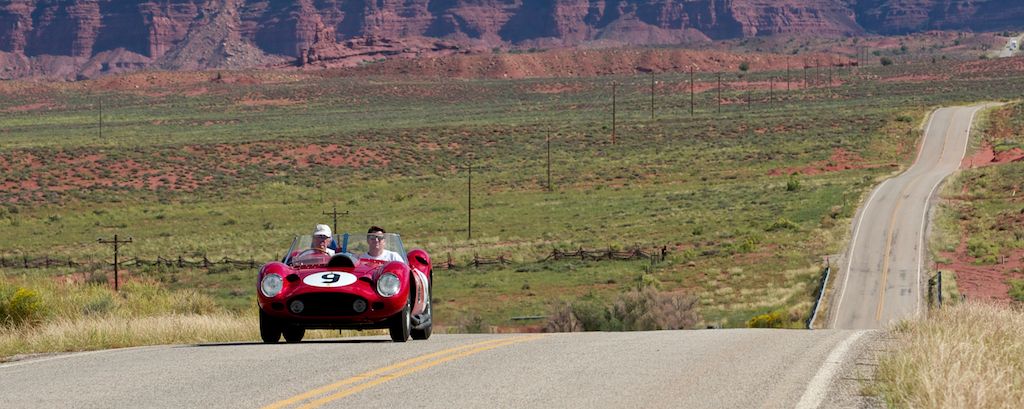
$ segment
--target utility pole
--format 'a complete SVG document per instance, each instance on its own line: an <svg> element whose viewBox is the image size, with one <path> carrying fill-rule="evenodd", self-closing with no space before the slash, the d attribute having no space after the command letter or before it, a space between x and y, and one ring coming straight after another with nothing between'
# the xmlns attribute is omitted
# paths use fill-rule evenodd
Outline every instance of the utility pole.
<svg viewBox="0 0 1024 409"><path fill-rule="evenodd" d="M611 142L613 146L615 144L616 134L616 91L617 83L613 81L612 86L612 127Z"/></svg>
<svg viewBox="0 0 1024 409"><path fill-rule="evenodd" d="M546 141L547 159L547 188L549 192L552 191L551 176L551 159L550 142L551 136L549 131L547 135Z"/></svg>
<svg viewBox="0 0 1024 409"><path fill-rule="evenodd" d="M471 240L472 236L472 222L471 224L472 216L472 193L471 195L472 187L472 161L470 161L467 166L468 168L468 180L467 191L468 213L467 211L468 218L467 229L468 233L467 236L467 240Z"/></svg>
<svg viewBox="0 0 1024 409"><path fill-rule="evenodd" d="M691 64L690 71L690 115L693 116L694 112L694 68Z"/></svg>
<svg viewBox="0 0 1024 409"><path fill-rule="evenodd" d="M333 212L328 212L324 211L322 215L331 215L333 218L333 230L336 234L338 232L337 227L337 219L339 215L348 215L349 213L348 211L340 212L337 211L336 202L333 207Z"/></svg>
<svg viewBox="0 0 1024 409"><path fill-rule="evenodd" d="M721 96L721 73L720 71L717 75L717 79L718 83L717 88L718 112L720 115L721 111L721 107L722 103Z"/></svg>
<svg viewBox="0 0 1024 409"><path fill-rule="evenodd" d="M651 119L654 120L655 118L655 76L653 70L651 73L651 99L650 103L651 111Z"/></svg>
<svg viewBox="0 0 1024 409"><path fill-rule="evenodd" d="M101 97L99 100L99 137L102 142L103 136L103 101Z"/></svg>
<svg viewBox="0 0 1024 409"><path fill-rule="evenodd" d="M114 244L114 258L113 265L114 271L115 291L119 291L119 265L118 267L119 259L119 249L121 244L125 244L132 243L132 238L130 237L126 240L120 240L117 234L115 234L113 240L98 239L98 243L103 244Z"/></svg>

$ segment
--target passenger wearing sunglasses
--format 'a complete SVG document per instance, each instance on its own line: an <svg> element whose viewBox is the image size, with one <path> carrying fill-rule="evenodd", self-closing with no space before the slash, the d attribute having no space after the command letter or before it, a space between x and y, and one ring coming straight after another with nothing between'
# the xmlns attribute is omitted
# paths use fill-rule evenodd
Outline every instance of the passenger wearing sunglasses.
<svg viewBox="0 0 1024 409"><path fill-rule="evenodd" d="M402 257L397 253L386 248L385 230L377 226L373 226L368 229L367 237L368 251L359 258L364 259L369 259L387 262L394 261L404 261Z"/></svg>

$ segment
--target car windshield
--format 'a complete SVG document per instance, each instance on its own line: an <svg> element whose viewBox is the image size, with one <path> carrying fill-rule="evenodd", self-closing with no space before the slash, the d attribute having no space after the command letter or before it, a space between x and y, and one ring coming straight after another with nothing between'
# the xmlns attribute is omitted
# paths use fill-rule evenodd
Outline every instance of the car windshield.
<svg viewBox="0 0 1024 409"><path fill-rule="evenodd" d="M330 256L313 249L313 245L314 239L312 235L302 235L294 237L292 245L281 261L290 265L303 265L324 264L327 260L319 261L324 258L329 259ZM328 245L328 248L337 252L340 247L340 236L334 235Z"/></svg>
<svg viewBox="0 0 1024 409"><path fill-rule="evenodd" d="M351 235L346 234L348 240L346 244L343 237L342 243L348 245L344 247L345 251L353 255L358 258L362 258L370 248L367 242L367 234ZM383 250L390 251L397 253L403 263L408 264L407 256L399 234L393 233L384 233Z"/></svg>

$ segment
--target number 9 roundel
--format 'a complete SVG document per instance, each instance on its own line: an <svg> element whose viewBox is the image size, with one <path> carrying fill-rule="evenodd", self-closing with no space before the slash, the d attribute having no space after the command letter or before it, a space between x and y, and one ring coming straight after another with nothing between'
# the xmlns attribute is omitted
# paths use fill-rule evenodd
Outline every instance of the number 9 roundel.
<svg viewBox="0 0 1024 409"><path fill-rule="evenodd" d="M308 276L303 279L303 283L310 286L327 288L336 287L341 287L353 284L357 279L355 275L346 272L326 271L325 272L315 273Z"/></svg>

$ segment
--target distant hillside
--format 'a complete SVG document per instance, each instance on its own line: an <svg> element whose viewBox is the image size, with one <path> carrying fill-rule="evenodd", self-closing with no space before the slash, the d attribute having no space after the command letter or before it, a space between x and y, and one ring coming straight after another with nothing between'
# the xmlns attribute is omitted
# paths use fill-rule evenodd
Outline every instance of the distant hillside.
<svg viewBox="0 0 1024 409"><path fill-rule="evenodd" d="M928 30L1000 30L1024 27L1024 3L1017 0L531 0L162 0L140 1L106 0L0 0L0 79L33 76L74 79L147 68L182 69L240 68L295 64L354 64L383 58L445 55L489 50L495 47L567 47L585 45L672 44L779 34L818 36L842 36L869 33L896 34Z"/></svg>

